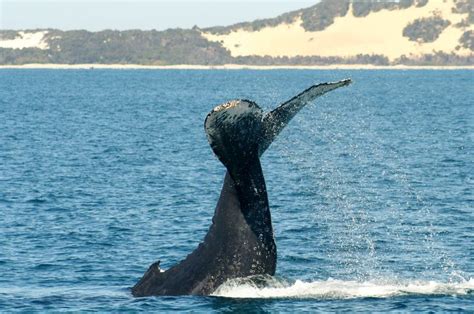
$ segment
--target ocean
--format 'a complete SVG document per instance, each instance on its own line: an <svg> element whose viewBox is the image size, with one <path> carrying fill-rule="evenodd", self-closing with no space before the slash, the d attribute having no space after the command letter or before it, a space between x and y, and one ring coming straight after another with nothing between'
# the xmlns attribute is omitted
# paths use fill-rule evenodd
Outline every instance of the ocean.
<svg viewBox="0 0 474 314"><path fill-rule="evenodd" d="M0 311L183 311L206 312L236 311L249 312L341 311L474 311L474 70L96 70L1 69L0 82ZM278 252L277 274L274 278L244 279L226 283L210 297L193 296L133 298L130 289L157 259L165 269L180 261L200 243L209 227L226 170L211 151L203 129L204 118L214 106L235 98L252 99L267 111L314 84L351 77L354 82L351 86L328 93L301 111L262 157Z"/></svg>

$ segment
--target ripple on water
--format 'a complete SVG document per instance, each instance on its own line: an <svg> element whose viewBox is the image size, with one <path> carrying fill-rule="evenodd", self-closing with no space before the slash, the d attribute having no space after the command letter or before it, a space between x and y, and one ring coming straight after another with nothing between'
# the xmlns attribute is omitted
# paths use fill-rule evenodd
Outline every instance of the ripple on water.
<svg viewBox="0 0 474 314"><path fill-rule="evenodd" d="M0 312L15 309L22 311L196 311L284 312L315 311L467 311L472 310L474 262L473 162L472 125L474 91L472 71L318 71L312 70L224 71L2 70L0 76ZM225 171L209 147L201 124L212 106L234 98L252 99L268 110L316 82L332 81L351 76L355 82L351 87L328 94L303 110L273 144L262 159L279 256L275 285L257 285L247 282L220 287L222 296L194 297L133 298L129 291L151 263L161 259L163 267L170 267L191 252L203 238L209 227Z"/></svg>

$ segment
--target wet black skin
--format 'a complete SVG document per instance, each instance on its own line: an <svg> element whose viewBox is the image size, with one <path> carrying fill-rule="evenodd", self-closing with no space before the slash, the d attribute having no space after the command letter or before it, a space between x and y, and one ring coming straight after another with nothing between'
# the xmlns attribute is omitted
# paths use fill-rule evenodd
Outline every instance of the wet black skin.
<svg viewBox="0 0 474 314"><path fill-rule="evenodd" d="M255 103L245 100L236 101L234 108L242 106L238 119L227 121L216 120L210 129L207 122L216 114L221 114L229 109L212 110L205 120L206 131L212 150L227 169L222 189L208 233L198 247L182 261L164 272L159 269L159 262L152 264L132 290L132 294L137 297L157 295L209 295L226 280L260 274L275 275L277 255L265 182L260 162L260 157L297 112L314 99L334 89L350 84L350 79L334 83L326 83L313 86L264 115L261 109Z"/></svg>

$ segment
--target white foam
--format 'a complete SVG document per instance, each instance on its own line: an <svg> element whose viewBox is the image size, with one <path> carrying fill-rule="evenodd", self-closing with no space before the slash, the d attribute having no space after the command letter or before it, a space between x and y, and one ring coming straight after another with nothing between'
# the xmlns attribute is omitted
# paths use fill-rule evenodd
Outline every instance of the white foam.
<svg viewBox="0 0 474 314"><path fill-rule="evenodd" d="M433 281L419 281L417 280L399 283L368 282L347 281L331 279L324 281L305 282L298 280L292 284L270 282L267 287L259 287L250 280L244 282L240 281L229 281L219 287L213 295L216 296L234 298L301 298L324 299L340 299L363 298L371 297L376 298L385 298L406 295L459 295L474 294L474 277L468 280L457 283L445 283Z"/></svg>

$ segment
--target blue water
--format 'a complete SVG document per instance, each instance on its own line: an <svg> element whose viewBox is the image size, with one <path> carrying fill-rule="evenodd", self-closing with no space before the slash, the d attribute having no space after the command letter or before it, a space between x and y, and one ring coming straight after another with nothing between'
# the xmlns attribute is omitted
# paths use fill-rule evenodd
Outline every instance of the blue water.
<svg viewBox="0 0 474 314"><path fill-rule="evenodd" d="M0 311L35 310L251 311L255 312L309 310L330 311L381 310L416 311L474 310L474 71L416 71L208 70L0 70ZM278 249L277 281L261 288L249 282L229 283L212 297L171 297L133 298L129 290L151 263L159 259L165 269L182 259L197 246L209 227L225 171L208 146L203 127L204 116L216 105L234 98L249 98L268 110L315 83L348 78L355 80L352 86L332 92L301 111L262 158Z"/></svg>

